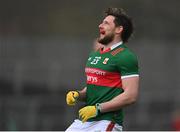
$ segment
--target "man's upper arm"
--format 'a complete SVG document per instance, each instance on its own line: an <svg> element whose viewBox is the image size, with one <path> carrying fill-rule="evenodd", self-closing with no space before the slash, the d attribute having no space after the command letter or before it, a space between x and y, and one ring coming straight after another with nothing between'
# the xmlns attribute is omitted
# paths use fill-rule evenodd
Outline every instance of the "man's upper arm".
<svg viewBox="0 0 180 132"><path fill-rule="evenodd" d="M133 97L137 96L138 92L139 84L139 69L137 57L134 53L130 52L126 51L128 52L124 52L119 59L119 63L118 65L121 76L122 82L122 87L124 90L124 92L128 92L126 93L131 95L129 96L135 96Z"/></svg>
<svg viewBox="0 0 180 132"><path fill-rule="evenodd" d="M128 96L132 98L132 100L136 101L138 95L139 85L139 76L135 76L137 77L131 77L122 79L122 88L124 89L124 93L128 95Z"/></svg>

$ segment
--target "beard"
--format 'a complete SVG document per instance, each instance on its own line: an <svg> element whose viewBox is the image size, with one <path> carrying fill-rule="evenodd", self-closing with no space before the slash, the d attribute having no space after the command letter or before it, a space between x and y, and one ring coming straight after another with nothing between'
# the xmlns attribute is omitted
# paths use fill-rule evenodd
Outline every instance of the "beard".
<svg viewBox="0 0 180 132"><path fill-rule="evenodd" d="M98 42L102 44L103 45L107 45L111 42L112 42L114 38L114 34L110 33L112 34L107 35L102 38L99 37L98 40Z"/></svg>

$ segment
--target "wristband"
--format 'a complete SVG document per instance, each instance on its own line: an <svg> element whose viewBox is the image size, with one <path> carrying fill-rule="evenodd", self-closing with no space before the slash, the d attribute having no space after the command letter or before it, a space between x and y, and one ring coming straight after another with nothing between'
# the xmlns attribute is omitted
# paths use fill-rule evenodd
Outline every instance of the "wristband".
<svg viewBox="0 0 180 132"><path fill-rule="evenodd" d="M101 112L101 108L100 103L96 103L95 107L96 105L97 114L98 116Z"/></svg>

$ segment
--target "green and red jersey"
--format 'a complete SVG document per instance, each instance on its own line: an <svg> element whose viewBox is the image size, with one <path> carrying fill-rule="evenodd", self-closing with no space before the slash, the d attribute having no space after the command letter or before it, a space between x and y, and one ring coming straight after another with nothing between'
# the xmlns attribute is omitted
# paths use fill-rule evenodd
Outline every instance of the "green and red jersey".
<svg viewBox="0 0 180 132"><path fill-rule="evenodd" d="M121 42L119 42L108 49L104 51L101 49L97 51L93 51L90 55L87 62L86 66L85 71L87 78L87 86L86 101L86 105L94 105L97 103L102 103L108 101L112 99L123 92L122 83L122 79L125 78L135 76L139 76L138 69L138 63L136 55L131 51ZM92 118L88 121L109 120L110 120L121 125L122 125L123 118L123 114L122 109L120 110L111 112L103 113L94 118Z"/></svg>

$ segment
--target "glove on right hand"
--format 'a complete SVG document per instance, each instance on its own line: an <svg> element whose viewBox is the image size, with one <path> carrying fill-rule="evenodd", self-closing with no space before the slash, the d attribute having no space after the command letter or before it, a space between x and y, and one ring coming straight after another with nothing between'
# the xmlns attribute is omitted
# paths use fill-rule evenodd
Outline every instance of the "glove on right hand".
<svg viewBox="0 0 180 132"><path fill-rule="evenodd" d="M79 93L76 91L69 91L66 96L66 101L67 105L71 105L69 106L75 105L79 96Z"/></svg>

